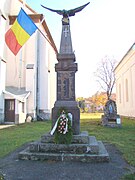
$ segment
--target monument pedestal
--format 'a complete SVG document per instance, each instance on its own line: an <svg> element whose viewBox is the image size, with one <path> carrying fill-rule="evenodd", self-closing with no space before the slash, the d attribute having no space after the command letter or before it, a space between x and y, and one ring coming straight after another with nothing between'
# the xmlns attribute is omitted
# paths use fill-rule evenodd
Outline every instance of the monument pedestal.
<svg viewBox="0 0 135 180"><path fill-rule="evenodd" d="M96 140L95 136L89 136L87 132L82 132L81 134L77 135L73 135L73 138L71 144L68 145L64 144L55 144L54 141L54 136L50 135L51 134L46 134L42 136L40 141L30 143L29 147L21 152L19 154L19 159L26 160L46 160L61 161L65 161L84 162L109 162L109 155L104 146L102 142Z"/></svg>
<svg viewBox="0 0 135 180"><path fill-rule="evenodd" d="M80 134L80 109L79 109L76 101L56 101L54 105L54 108L52 110L52 129L54 125L59 116L58 113L60 109L61 108L67 109L66 110L67 112L72 114L72 122L73 134L76 135Z"/></svg>
<svg viewBox="0 0 135 180"><path fill-rule="evenodd" d="M103 126L112 127L122 127L121 122L120 116L118 115L110 117L112 116L110 116L108 117L104 115L103 114L101 118L102 124Z"/></svg>
<svg viewBox="0 0 135 180"><path fill-rule="evenodd" d="M55 70L57 73L57 99L52 110L52 127L53 127L58 118L59 114L59 110L63 108L64 109L65 109L67 113L71 113L72 115L72 122L73 134L76 135L80 134L80 110L76 101L75 100L75 74L78 68L77 65L77 63L75 63L75 55L72 51L71 40L69 28L68 24L66 27L64 25L62 33L64 30L65 32L65 28L68 28L68 31L69 35L68 35L65 40L65 36L63 32L62 34L61 43L61 48L60 52L62 52L57 55L58 62L59 63L55 64Z"/></svg>

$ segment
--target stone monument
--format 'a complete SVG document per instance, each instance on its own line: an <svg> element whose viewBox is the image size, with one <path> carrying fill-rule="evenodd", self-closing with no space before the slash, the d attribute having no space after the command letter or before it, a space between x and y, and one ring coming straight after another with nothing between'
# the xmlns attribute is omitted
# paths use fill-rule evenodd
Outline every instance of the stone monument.
<svg viewBox="0 0 135 180"><path fill-rule="evenodd" d="M54 10L41 5L44 8L63 16L62 19L62 30L61 37L60 48L59 52L57 56L58 63L55 66L55 70L57 73L57 99L52 110L52 125L53 127L58 117L58 112L61 107L65 108L68 112L72 114L73 118L73 122L72 126L73 128L73 132L75 135L80 134L80 110L79 110L77 102L75 100L75 74L78 69L75 56L74 52L73 52L71 35L70 28L70 23L69 18L70 16L74 16L77 12L79 12L89 4L90 3L88 3L84 5L74 9L68 10Z"/></svg>
<svg viewBox="0 0 135 180"><path fill-rule="evenodd" d="M104 109L104 115L102 115L102 125L104 126L117 127L115 126L120 127L121 127L121 122L120 117L117 113L117 109L116 102L114 100L110 99L106 102Z"/></svg>
<svg viewBox="0 0 135 180"><path fill-rule="evenodd" d="M47 9L57 13L63 15L62 22L62 30L60 48L59 52L57 56L58 62L55 66L55 69L57 73L57 99L52 110L52 129L49 133L42 136L40 141L30 143L28 148L19 153L19 159L28 160L47 160L64 161L99 162L109 162L109 155L104 146L102 142L96 140L95 136L89 136L88 132L80 132L80 112L76 101L75 100L75 74L77 70L77 65L75 62L75 55L72 48L72 43L70 29L69 17L75 15L75 13L80 11L90 3L88 3L80 7L66 11L67 10L53 10L49 8L43 7ZM65 144L65 142L61 141L58 144L55 140L56 135L59 130L62 132L63 131L61 138L64 137L65 133L69 134L69 129L65 128L70 126L66 124L67 119L64 112L64 110L58 119L58 112L60 108L66 109L71 118L71 124L73 131L73 135L69 144Z"/></svg>

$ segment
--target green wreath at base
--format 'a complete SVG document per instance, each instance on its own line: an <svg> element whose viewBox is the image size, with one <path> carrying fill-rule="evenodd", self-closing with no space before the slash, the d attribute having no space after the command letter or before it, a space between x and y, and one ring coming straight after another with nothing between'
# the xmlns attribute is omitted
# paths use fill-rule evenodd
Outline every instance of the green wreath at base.
<svg viewBox="0 0 135 180"><path fill-rule="evenodd" d="M54 131L54 140L56 144L70 144L72 140L73 135L72 124L72 118L71 120L68 114L64 108L62 108L58 111L60 112L59 115L59 116L56 122L52 131L53 131L52 133L52 135Z"/></svg>

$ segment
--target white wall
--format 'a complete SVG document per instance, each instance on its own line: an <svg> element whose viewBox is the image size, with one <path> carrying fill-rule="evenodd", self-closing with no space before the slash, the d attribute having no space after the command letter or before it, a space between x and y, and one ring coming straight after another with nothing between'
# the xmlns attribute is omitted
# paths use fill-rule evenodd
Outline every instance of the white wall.
<svg viewBox="0 0 135 180"><path fill-rule="evenodd" d="M4 0L0 1L0 8L3 14L7 19L10 11L10 7L13 0Z"/></svg>
<svg viewBox="0 0 135 180"><path fill-rule="evenodd" d="M133 47L123 59L117 67L115 71L116 77L116 92L117 104L118 112L119 114L124 116L135 117L135 81L135 51Z"/></svg>
<svg viewBox="0 0 135 180"><path fill-rule="evenodd" d="M39 52L38 64L39 69L38 84L39 92L38 97L39 95L39 99L38 106L39 104L39 109L47 113L51 113L51 110L54 105L54 103L56 99L56 75L55 70L56 56L55 52L52 48L48 41L39 33L38 35L39 41L38 39L37 51Z"/></svg>
<svg viewBox="0 0 135 180"><path fill-rule="evenodd" d="M50 94L50 108L51 110L54 106L54 102L56 101L56 78L55 65L57 62L56 58L56 54L55 54L53 49L51 48L49 48L49 58L48 56L49 60L49 68L50 72L49 76L50 82L50 90L49 88Z"/></svg>
<svg viewBox="0 0 135 180"><path fill-rule="evenodd" d="M3 91L5 88L5 83L6 67L6 63L4 57L5 53L4 49L5 45L5 38L4 40L5 31L6 21L1 15L0 13L0 122L1 124L4 120L4 100ZM1 2L0 5L0 9L2 14L5 15L4 8L3 10L4 2Z"/></svg>
<svg viewBox="0 0 135 180"><path fill-rule="evenodd" d="M0 59L0 123L3 122L4 122L4 100L3 91L5 88L5 77L6 67L6 63L4 62Z"/></svg>

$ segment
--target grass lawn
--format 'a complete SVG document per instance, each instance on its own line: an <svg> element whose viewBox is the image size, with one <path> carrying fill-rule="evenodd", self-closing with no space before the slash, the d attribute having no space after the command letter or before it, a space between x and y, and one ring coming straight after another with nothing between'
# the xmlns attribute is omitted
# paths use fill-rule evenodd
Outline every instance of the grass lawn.
<svg viewBox="0 0 135 180"><path fill-rule="evenodd" d="M105 127L101 126L101 114L96 114L92 113L94 114L81 114L81 131L88 131L90 135L95 135L98 140L102 140L104 142L108 142L115 145L122 153L125 159L130 165L135 166L135 120L133 120L125 118L122 121L122 128L113 128ZM133 174L128 174L122 177L123 180L135 180L135 173Z"/></svg>
<svg viewBox="0 0 135 180"><path fill-rule="evenodd" d="M131 165L135 166L135 121L133 120L127 119L123 119L122 122L122 128L109 128L101 126L101 119L100 121L101 114L81 114L81 131L88 131L90 135L95 135L98 140L102 140L103 142L107 142L117 145L115 146L122 152L124 157L127 161ZM0 158L15 150L15 149L19 147L23 144L27 142L34 141L41 138L39 137L51 130L51 121L46 121L44 122L35 122L18 125L4 129L0 129Z"/></svg>
<svg viewBox="0 0 135 180"><path fill-rule="evenodd" d="M9 153L13 151L25 143L32 141L34 141L40 139L41 135L42 135L49 131L51 126L51 121L41 122L38 121L38 122L27 123L10 127L9 128L1 129L0 130L0 158L3 157Z"/></svg>

